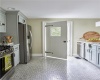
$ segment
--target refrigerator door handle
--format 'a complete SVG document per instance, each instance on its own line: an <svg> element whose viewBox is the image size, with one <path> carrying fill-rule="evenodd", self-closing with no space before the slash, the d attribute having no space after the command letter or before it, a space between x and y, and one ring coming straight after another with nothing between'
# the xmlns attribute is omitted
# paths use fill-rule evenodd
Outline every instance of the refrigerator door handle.
<svg viewBox="0 0 100 80"><path fill-rule="evenodd" d="M30 50L32 47L32 33L33 32L29 31L30 35Z"/></svg>

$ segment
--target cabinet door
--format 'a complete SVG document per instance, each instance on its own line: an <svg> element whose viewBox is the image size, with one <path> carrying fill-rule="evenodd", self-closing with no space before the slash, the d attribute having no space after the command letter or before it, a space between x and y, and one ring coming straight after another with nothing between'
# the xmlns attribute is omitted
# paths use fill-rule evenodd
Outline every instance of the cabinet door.
<svg viewBox="0 0 100 80"><path fill-rule="evenodd" d="M98 53L97 56L97 65L100 66L100 53Z"/></svg>
<svg viewBox="0 0 100 80"><path fill-rule="evenodd" d="M14 60L14 65L17 66L15 65L19 64L19 45L14 45L14 51L15 55Z"/></svg>
<svg viewBox="0 0 100 80"><path fill-rule="evenodd" d="M6 15L4 13L0 13L0 32L6 32Z"/></svg>
<svg viewBox="0 0 100 80"><path fill-rule="evenodd" d="M89 43L85 43L85 59L89 61L90 59L90 50L88 44Z"/></svg>
<svg viewBox="0 0 100 80"><path fill-rule="evenodd" d="M18 63L19 65L19 50L15 50L17 51L14 51L15 55L15 62L14 60L15 63L15 67Z"/></svg>
<svg viewBox="0 0 100 80"><path fill-rule="evenodd" d="M96 45L92 45L92 48L90 52L90 62L93 62L91 63L96 64L97 52L97 46Z"/></svg>
<svg viewBox="0 0 100 80"><path fill-rule="evenodd" d="M25 24L26 22L26 20L20 15L19 14L18 22Z"/></svg>
<svg viewBox="0 0 100 80"><path fill-rule="evenodd" d="M97 66L100 66L100 46L98 46L97 51Z"/></svg>

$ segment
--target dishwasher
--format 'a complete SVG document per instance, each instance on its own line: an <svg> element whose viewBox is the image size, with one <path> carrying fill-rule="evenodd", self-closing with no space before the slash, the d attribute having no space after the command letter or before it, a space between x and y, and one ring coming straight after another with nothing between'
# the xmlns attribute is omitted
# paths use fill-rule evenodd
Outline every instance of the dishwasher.
<svg viewBox="0 0 100 80"><path fill-rule="evenodd" d="M85 58L84 51L85 53L85 43L81 42L77 42L77 53L79 57L84 58Z"/></svg>

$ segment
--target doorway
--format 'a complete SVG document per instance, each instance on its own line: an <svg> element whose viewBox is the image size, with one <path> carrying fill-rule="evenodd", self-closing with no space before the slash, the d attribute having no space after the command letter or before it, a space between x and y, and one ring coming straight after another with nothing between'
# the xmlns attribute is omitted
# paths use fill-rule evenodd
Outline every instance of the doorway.
<svg viewBox="0 0 100 80"><path fill-rule="evenodd" d="M49 57L53 58L66 60L67 58L67 56L72 56L72 21L63 21L49 22L45 22L47 21L43 22L43 28L42 26L43 32L43 56L45 57Z"/></svg>

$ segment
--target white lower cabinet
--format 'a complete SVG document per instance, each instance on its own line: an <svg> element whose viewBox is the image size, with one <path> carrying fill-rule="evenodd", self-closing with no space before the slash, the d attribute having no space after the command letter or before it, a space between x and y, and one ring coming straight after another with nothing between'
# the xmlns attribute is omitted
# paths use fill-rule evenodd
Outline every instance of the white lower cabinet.
<svg viewBox="0 0 100 80"><path fill-rule="evenodd" d="M99 66L100 68L100 46L98 46L97 49L97 66Z"/></svg>
<svg viewBox="0 0 100 80"><path fill-rule="evenodd" d="M97 45L92 44L91 46L90 57L90 62L94 64L98 63L97 62L96 58L97 60Z"/></svg>
<svg viewBox="0 0 100 80"><path fill-rule="evenodd" d="M95 65L100 67L100 48L99 44L90 43L86 42L88 43L85 43L85 59L90 62L94 64Z"/></svg>
<svg viewBox="0 0 100 80"><path fill-rule="evenodd" d="M89 61L90 59L90 53L89 44L87 43L85 43L85 59Z"/></svg>
<svg viewBox="0 0 100 80"><path fill-rule="evenodd" d="M17 44L13 46L14 48L15 57L14 58L14 65L15 67L18 63L19 65L19 44Z"/></svg>

